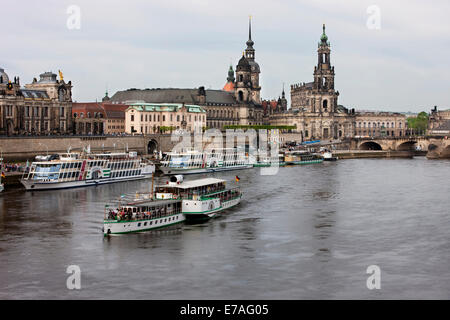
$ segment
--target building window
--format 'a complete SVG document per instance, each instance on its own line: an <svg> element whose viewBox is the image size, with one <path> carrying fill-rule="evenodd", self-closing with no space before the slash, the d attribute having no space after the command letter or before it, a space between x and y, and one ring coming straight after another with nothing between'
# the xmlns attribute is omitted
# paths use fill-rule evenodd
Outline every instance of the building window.
<svg viewBox="0 0 450 320"><path fill-rule="evenodd" d="M131 122L134 122L134 115L131 115Z"/></svg>

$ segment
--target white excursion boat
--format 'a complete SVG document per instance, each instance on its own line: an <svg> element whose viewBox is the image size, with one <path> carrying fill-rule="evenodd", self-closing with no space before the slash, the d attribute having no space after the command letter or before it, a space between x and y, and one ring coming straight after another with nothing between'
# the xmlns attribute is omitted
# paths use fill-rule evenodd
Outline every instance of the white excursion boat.
<svg viewBox="0 0 450 320"><path fill-rule="evenodd" d="M232 207L240 203L242 195L239 187L226 189L226 180L214 178L207 178L188 181L183 181L183 175L177 175L171 177L166 185L161 185L156 187L156 199L182 199L182 211L187 219L208 219L217 216L219 212Z"/></svg>
<svg viewBox="0 0 450 320"><path fill-rule="evenodd" d="M24 174L20 180L27 190L43 190L69 188L103 184L151 178L156 166L150 162L138 157L136 152L129 152L127 153L105 153L99 154L73 153L69 153L57 155L56 159L43 161L36 161L32 163L28 172Z"/></svg>
<svg viewBox="0 0 450 320"><path fill-rule="evenodd" d="M106 213L106 205L103 229L104 236L119 234L141 232L166 227L180 223L188 219L208 219L217 216L220 212L236 205L240 202L242 195L238 187L227 189L225 187L226 180L211 178L200 179L189 181L183 181L181 174L170 178L166 185L161 185L156 187L154 193L146 199L129 202L123 205L119 204L117 208Z"/></svg>
<svg viewBox="0 0 450 320"><path fill-rule="evenodd" d="M245 152L230 148L224 148L222 149L217 149L210 152L189 151L183 152L171 152L167 153L161 162L159 167L163 172L165 174L193 174L213 172L234 170L247 169L252 168L253 166Z"/></svg>
<svg viewBox="0 0 450 320"><path fill-rule="evenodd" d="M147 199L147 200L132 202L128 203L123 206L120 205L116 210L110 210L108 214L105 212L103 231L105 236L111 235L131 233L147 231L154 229L158 229L171 226L182 222L186 219L181 210L181 200L172 199L162 200Z"/></svg>

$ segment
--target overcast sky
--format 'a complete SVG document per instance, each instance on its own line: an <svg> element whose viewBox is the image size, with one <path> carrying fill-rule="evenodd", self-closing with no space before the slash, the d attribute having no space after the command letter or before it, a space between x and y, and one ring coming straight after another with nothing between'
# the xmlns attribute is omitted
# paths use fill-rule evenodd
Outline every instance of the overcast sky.
<svg viewBox="0 0 450 320"><path fill-rule="evenodd" d="M73 99L79 102L101 100L107 87L111 97L116 91L131 88L191 88L201 86L220 90L225 83L230 62L235 67L245 48L248 35L248 16L252 15L252 37L255 43L256 59L261 68L262 99L278 98L285 82L288 97L290 84L312 81L313 68L317 61L317 45L325 22L332 51L331 60L336 72L335 87L340 92L339 103L351 108L419 112L437 105L441 108L449 108L450 71L450 0L418 1L351 0L339 1L272 1L218 0L88 1L41 0L37 1L1 1L2 27L0 31L0 65L11 77L20 76L21 84L29 83L42 72L62 70L66 81L71 80L73 85ZM71 5L78 5L81 11L81 29L67 28L67 8ZM373 15L366 12L370 5L377 5L380 10L380 30L367 28L367 20Z"/></svg>

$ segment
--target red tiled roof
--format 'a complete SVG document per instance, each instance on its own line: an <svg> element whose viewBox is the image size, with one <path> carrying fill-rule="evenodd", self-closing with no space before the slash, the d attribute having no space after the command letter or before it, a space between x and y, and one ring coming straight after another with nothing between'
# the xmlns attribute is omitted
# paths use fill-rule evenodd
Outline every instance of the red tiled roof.
<svg viewBox="0 0 450 320"><path fill-rule="evenodd" d="M89 111L92 115L95 112L101 112L105 118L125 118L125 114L124 111L130 106L125 104L118 104L99 102L90 102L86 103L72 103L72 115L76 114L84 113L85 117Z"/></svg>
<svg viewBox="0 0 450 320"><path fill-rule="evenodd" d="M233 92L234 90L234 83L232 82L227 82L223 88L224 91Z"/></svg>

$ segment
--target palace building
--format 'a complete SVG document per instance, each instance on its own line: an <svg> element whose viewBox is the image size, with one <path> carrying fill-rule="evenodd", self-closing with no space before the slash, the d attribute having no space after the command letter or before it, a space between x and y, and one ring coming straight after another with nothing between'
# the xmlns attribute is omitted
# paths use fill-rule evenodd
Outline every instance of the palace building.
<svg viewBox="0 0 450 320"><path fill-rule="evenodd" d="M206 125L206 112L202 107L197 105L175 104L136 103L129 106L125 111L125 132L129 134L147 134L162 133L167 131L171 132L179 129L183 129L193 133L196 129L200 130Z"/></svg>
<svg viewBox="0 0 450 320"><path fill-rule="evenodd" d="M123 104L115 104L109 103L105 96L102 102L73 103L72 108L72 113L74 133L80 135L115 135L125 133L125 110L130 106Z"/></svg>
<svg viewBox="0 0 450 320"><path fill-rule="evenodd" d="M67 84L63 79L63 75L60 71L60 79L57 81L57 75L51 72L41 73L39 82L35 77L31 84L26 84L25 87L21 87L19 77L14 77L13 81L10 80L4 69L0 68L0 135L29 135L72 134L72 90L72 85L70 80Z"/></svg>

